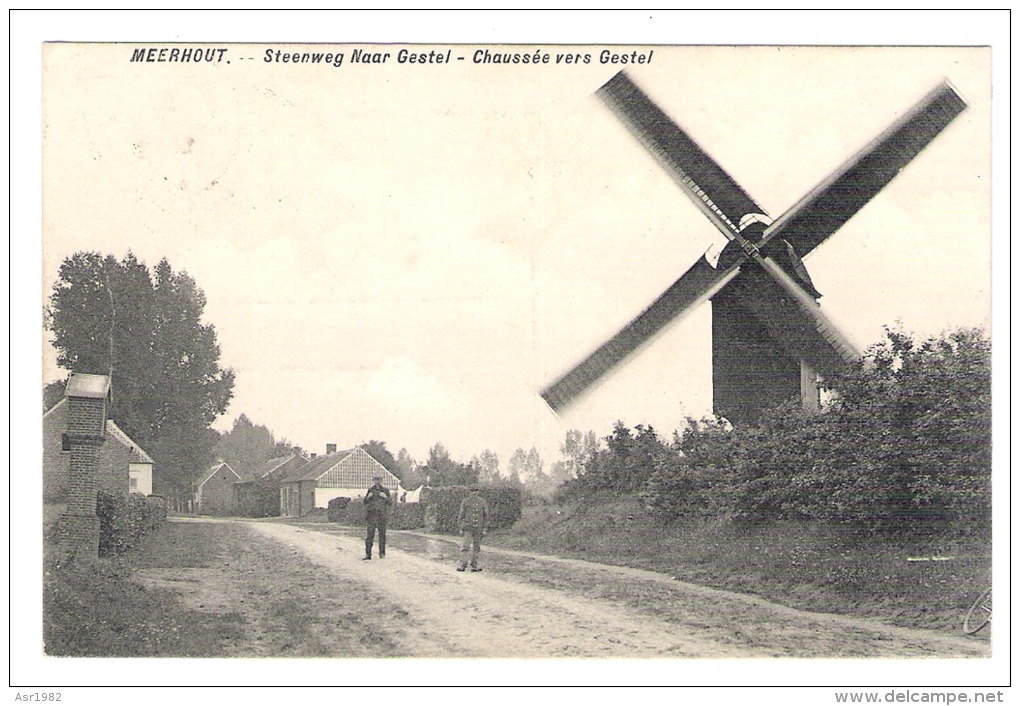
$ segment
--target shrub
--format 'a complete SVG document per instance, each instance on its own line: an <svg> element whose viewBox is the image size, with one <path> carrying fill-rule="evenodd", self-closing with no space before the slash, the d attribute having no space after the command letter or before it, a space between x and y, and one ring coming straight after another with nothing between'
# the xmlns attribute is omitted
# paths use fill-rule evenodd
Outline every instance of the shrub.
<svg viewBox="0 0 1020 706"><path fill-rule="evenodd" d="M347 497L338 497L330 500L327 507L327 519L331 522L341 522L341 518L350 502L351 499Z"/></svg>
<svg viewBox="0 0 1020 706"><path fill-rule="evenodd" d="M421 529L425 527L425 509L424 504L420 503L398 503L394 505L393 510L388 520L388 526L394 529L402 530L415 529Z"/></svg>
<svg viewBox="0 0 1020 706"><path fill-rule="evenodd" d="M461 501L469 492L469 486L444 486L436 488L430 488L424 496L424 526L427 531L454 534L458 533L457 518ZM522 494L520 487L508 486L482 486L481 495L487 500L490 510L489 529L499 529L512 526L521 516Z"/></svg>
<svg viewBox="0 0 1020 706"><path fill-rule="evenodd" d="M147 497L139 494L121 495L98 490L96 512L100 522L100 555L106 555L125 552L135 545L142 536L162 526L166 519L166 505L162 498L155 496Z"/></svg>

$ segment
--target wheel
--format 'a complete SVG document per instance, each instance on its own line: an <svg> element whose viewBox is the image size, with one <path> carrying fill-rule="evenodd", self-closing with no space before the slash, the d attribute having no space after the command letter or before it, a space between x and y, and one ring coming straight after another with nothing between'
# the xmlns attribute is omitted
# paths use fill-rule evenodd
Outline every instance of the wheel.
<svg viewBox="0 0 1020 706"><path fill-rule="evenodd" d="M985 591L974 601L965 618L964 625L964 632L968 634L974 634L983 628L991 622L992 614L992 589L990 588Z"/></svg>

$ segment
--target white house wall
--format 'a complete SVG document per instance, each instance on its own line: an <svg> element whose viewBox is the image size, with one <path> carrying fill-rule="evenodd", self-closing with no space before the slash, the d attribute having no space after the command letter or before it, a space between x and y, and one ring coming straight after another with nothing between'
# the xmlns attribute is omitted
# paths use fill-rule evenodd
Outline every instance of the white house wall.
<svg viewBox="0 0 1020 706"><path fill-rule="evenodd" d="M339 497L347 497L353 500L363 498L367 489L353 488L323 488L319 487L315 489L314 501L317 508L327 508L330 500Z"/></svg>
<svg viewBox="0 0 1020 706"><path fill-rule="evenodd" d="M129 491L133 493L140 493L147 496L152 495L152 464L144 463L131 463L129 466Z"/></svg>

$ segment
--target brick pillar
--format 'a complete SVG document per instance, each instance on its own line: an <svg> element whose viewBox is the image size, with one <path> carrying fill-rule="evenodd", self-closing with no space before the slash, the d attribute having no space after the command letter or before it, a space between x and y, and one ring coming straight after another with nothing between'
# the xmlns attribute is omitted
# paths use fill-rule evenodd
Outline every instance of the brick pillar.
<svg viewBox="0 0 1020 706"><path fill-rule="evenodd" d="M72 376L66 394L68 402L67 427L67 438L70 448L67 508L58 525L58 540L61 545L81 556L97 557L99 549L99 519L96 514L97 494L97 480L99 467L100 449L105 439L106 409L106 391L109 386L108 377L99 390L88 388L82 389L81 378L87 378L86 384L101 376Z"/></svg>

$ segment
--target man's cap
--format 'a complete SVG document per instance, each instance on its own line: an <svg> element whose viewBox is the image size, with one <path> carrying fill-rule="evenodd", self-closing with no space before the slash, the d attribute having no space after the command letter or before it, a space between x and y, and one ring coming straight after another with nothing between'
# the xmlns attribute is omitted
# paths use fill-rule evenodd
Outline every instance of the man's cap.
<svg viewBox="0 0 1020 706"><path fill-rule="evenodd" d="M385 477L382 474L376 473L372 475L373 480L381 480Z"/></svg>

